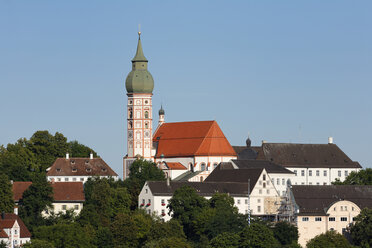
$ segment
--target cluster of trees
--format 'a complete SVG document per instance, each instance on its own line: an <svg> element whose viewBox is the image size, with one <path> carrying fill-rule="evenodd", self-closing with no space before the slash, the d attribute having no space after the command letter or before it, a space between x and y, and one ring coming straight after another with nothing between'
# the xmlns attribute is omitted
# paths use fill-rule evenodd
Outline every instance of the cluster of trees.
<svg viewBox="0 0 372 248"><path fill-rule="evenodd" d="M372 185L372 168L368 168L355 172L351 172L342 183L338 178L335 182L332 183L335 185Z"/></svg>

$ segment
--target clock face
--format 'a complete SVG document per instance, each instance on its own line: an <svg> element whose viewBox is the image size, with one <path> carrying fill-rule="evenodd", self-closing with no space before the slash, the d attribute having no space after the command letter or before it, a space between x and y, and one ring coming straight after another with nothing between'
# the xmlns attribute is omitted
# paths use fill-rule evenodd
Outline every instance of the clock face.
<svg viewBox="0 0 372 248"><path fill-rule="evenodd" d="M131 138L133 137L133 132L131 131L128 132L128 137Z"/></svg>
<svg viewBox="0 0 372 248"><path fill-rule="evenodd" d="M150 137L150 132L149 131L145 131L145 133L144 134L146 138Z"/></svg>

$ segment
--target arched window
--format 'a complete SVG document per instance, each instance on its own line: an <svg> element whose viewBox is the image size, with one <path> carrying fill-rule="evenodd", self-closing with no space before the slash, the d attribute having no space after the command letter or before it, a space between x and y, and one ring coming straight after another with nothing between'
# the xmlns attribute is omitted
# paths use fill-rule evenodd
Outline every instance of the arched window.
<svg viewBox="0 0 372 248"><path fill-rule="evenodd" d="M145 118L149 118L149 112L147 111L145 111Z"/></svg>
<svg viewBox="0 0 372 248"><path fill-rule="evenodd" d="M201 171L205 171L206 170L206 166L205 163L201 163Z"/></svg>
<svg viewBox="0 0 372 248"><path fill-rule="evenodd" d="M266 188L266 183L263 183L263 188Z"/></svg>
<svg viewBox="0 0 372 248"><path fill-rule="evenodd" d="M128 123L129 129L132 129L133 125L132 121L129 121L129 125Z"/></svg>
<svg viewBox="0 0 372 248"><path fill-rule="evenodd" d="M147 129L149 125L149 123L147 122L145 122L145 128Z"/></svg>
<svg viewBox="0 0 372 248"><path fill-rule="evenodd" d="M203 182L203 177L201 175L200 180L200 182Z"/></svg>
<svg viewBox="0 0 372 248"><path fill-rule="evenodd" d="M132 108L129 108L129 117L130 119L133 118L133 113Z"/></svg>
<svg viewBox="0 0 372 248"><path fill-rule="evenodd" d="M214 166L214 170L218 165L218 163L214 163L213 168Z"/></svg>

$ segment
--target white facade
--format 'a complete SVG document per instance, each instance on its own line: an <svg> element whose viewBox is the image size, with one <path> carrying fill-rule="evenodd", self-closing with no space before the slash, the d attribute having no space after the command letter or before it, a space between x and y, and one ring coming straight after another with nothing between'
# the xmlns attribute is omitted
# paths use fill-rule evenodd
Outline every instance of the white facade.
<svg viewBox="0 0 372 248"><path fill-rule="evenodd" d="M357 172L361 169L357 168L319 168L313 167L309 168L299 167L284 167L287 169L295 173L295 176L291 179L292 185L329 185L337 179L344 181L348 175L352 172Z"/></svg>
<svg viewBox="0 0 372 248"><path fill-rule="evenodd" d="M269 215L276 215L280 206L281 199L269 176L264 169L256 184L251 190L250 198L248 200L248 196L232 196L234 199L234 204L238 209L239 213L247 215L249 207L252 215L260 216ZM168 203L172 196L165 194L164 195L154 194L146 182L139 195L138 203L140 208L145 209L148 214L156 213L156 214L166 221L170 220L172 216L168 215L169 210L167 207ZM211 199L212 195L208 196L203 196L207 199Z"/></svg>
<svg viewBox="0 0 372 248"><path fill-rule="evenodd" d="M67 210L73 210L75 215L79 215L79 214L83 208L83 202L53 202L52 204L52 208L42 212L42 216L45 217L47 217L51 215L52 213L56 214L61 213L65 214Z"/></svg>
<svg viewBox="0 0 372 248"><path fill-rule="evenodd" d="M288 182L290 182L292 184L295 177L295 175L291 173L268 173L268 174L271 179L271 181L274 186L278 192L278 193L281 197L285 197L287 194L287 190Z"/></svg>
<svg viewBox="0 0 372 248"><path fill-rule="evenodd" d="M51 182L83 182L83 183L87 182L89 178L94 177L96 176L47 176L47 180ZM112 178L116 181L120 178L117 176L100 176L100 178L108 178L106 179Z"/></svg>
<svg viewBox="0 0 372 248"><path fill-rule="evenodd" d="M12 227L10 228L3 228L3 229L8 236L8 238L6 239L0 239L0 241L4 241L8 246L10 248L20 247L22 245L30 241L30 238L21 238L20 235L20 227L17 220L14 220L14 223Z"/></svg>

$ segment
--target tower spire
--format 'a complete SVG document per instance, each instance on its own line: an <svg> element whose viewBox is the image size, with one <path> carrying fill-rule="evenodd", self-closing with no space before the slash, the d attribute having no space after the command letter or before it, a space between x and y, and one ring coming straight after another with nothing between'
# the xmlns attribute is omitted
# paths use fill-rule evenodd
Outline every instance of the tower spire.
<svg viewBox="0 0 372 248"><path fill-rule="evenodd" d="M144 55L142 47L141 38L141 33L142 32L138 31L138 42L136 54L134 58L133 57L132 62L148 62L148 61Z"/></svg>

